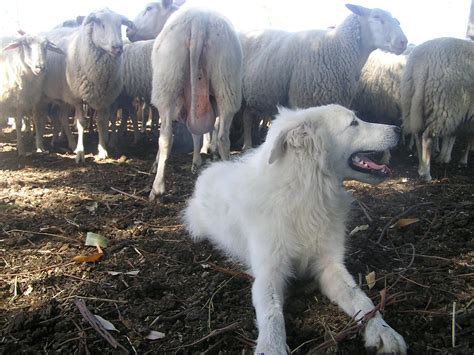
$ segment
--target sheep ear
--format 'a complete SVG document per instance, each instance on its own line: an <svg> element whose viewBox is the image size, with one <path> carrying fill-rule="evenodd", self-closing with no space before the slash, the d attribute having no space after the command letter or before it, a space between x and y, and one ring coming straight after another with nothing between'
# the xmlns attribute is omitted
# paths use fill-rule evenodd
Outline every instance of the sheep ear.
<svg viewBox="0 0 474 355"><path fill-rule="evenodd" d="M48 41L46 47L47 50L63 55L65 55L65 53L58 47L52 42Z"/></svg>
<svg viewBox="0 0 474 355"><path fill-rule="evenodd" d="M166 9L167 9L173 4L173 0L162 0L162 7Z"/></svg>
<svg viewBox="0 0 474 355"><path fill-rule="evenodd" d="M98 21L98 19L95 14L96 13L92 13L88 15L85 19L83 23L84 26Z"/></svg>
<svg viewBox="0 0 474 355"><path fill-rule="evenodd" d="M346 6L350 11L359 16L367 16L369 15L371 11L370 9L359 5L351 4L346 4Z"/></svg>
<svg viewBox="0 0 474 355"><path fill-rule="evenodd" d="M20 41L16 41L14 42L13 42L4 47L2 50L3 51L15 49L21 46L21 42Z"/></svg>
<svg viewBox="0 0 474 355"><path fill-rule="evenodd" d="M85 20L85 16L82 16L80 15L76 17L76 21L77 25L81 25L84 21Z"/></svg>
<svg viewBox="0 0 474 355"><path fill-rule="evenodd" d="M127 27L132 29L136 29L136 27L132 21L128 19L124 16L121 16L121 20L122 24L123 25Z"/></svg>

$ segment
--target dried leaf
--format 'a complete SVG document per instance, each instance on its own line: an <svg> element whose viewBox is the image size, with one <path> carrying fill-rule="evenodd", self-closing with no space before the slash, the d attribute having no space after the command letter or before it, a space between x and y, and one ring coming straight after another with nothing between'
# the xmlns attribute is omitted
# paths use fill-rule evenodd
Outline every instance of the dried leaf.
<svg viewBox="0 0 474 355"><path fill-rule="evenodd" d="M93 202L92 204L85 206L85 207L89 212L94 213L95 213L98 207L98 203L97 202Z"/></svg>
<svg viewBox="0 0 474 355"><path fill-rule="evenodd" d="M399 220L394 224L389 227L391 228L402 228L417 222L420 220L417 218L404 218L406 219L401 219Z"/></svg>
<svg viewBox="0 0 474 355"><path fill-rule="evenodd" d="M139 272L139 270L132 270L134 271L125 272L111 271L107 271L107 273L113 276L120 275L120 274L136 276Z"/></svg>
<svg viewBox="0 0 474 355"><path fill-rule="evenodd" d="M152 330L145 338L149 340L154 340L161 339L165 337L165 334L161 332L155 331Z"/></svg>
<svg viewBox="0 0 474 355"><path fill-rule="evenodd" d="M349 234L349 236L351 236L360 231L364 231L368 229L369 227L370 226L366 224L364 225L356 226Z"/></svg>
<svg viewBox="0 0 474 355"><path fill-rule="evenodd" d="M106 330L112 331L118 331L113 324L105 319L98 315L94 315L94 316L101 324Z"/></svg>
<svg viewBox="0 0 474 355"><path fill-rule="evenodd" d="M365 276L366 280L369 290L373 288L375 285L375 272L373 271L371 272Z"/></svg>
<svg viewBox="0 0 474 355"><path fill-rule="evenodd" d="M85 244L87 246L99 246L105 248L107 247L108 240L103 236L102 235L91 232L87 232Z"/></svg>
<svg viewBox="0 0 474 355"><path fill-rule="evenodd" d="M33 292L33 287L30 285L29 284L27 289L23 294L23 295L27 295L26 296L30 294L31 294L32 290Z"/></svg>
<svg viewBox="0 0 474 355"><path fill-rule="evenodd" d="M72 259L77 263L90 262L95 262L102 258L103 254L104 253L97 253L90 255L86 256L82 255L76 256Z"/></svg>

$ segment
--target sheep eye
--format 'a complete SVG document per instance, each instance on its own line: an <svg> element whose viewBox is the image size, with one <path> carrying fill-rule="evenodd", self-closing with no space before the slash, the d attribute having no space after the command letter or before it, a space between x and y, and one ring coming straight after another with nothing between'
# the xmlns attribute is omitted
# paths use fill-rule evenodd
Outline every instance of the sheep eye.
<svg viewBox="0 0 474 355"><path fill-rule="evenodd" d="M355 119L353 119L350 124L350 126L358 126L359 124L359 122Z"/></svg>
<svg viewBox="0 0 474 355"><path fill-rule="evenodd" d="M152 10L152 7L148 6L150 7L148 7L145 9L145 13Z"/></svg>

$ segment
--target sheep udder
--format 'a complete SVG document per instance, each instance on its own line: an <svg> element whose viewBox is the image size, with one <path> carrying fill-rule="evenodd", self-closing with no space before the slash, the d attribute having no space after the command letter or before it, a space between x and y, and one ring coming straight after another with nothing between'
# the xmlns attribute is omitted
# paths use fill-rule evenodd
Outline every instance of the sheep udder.
<svg viewBox="0 0 474 355"><path fill-rule="evenodd" d="M210 101L210 97L209 78L206 71L200 63L198 70L195 90L193 91L191 87L191 81L187 80L185 91L185 107L186 115L185 120L188 128L192 134L200 135L209 132L213 131L216 116ZM193 108L193 102L192 97L194 94L194 111Z"/></svg>

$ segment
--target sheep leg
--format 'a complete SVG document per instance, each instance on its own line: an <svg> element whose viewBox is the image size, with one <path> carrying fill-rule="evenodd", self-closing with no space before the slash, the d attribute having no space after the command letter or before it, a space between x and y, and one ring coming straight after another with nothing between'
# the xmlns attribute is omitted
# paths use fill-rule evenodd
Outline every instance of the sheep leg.
<svg viewBox="0 0 474 355"><path fill-rule="evenodd" d="M165 183L164 181L166 164L170 154L173 142L172 127L173 110L171 108L169 111L164 113L161 122L158 153L156 159L157 169L155 178L150 192L149 199L151 201L155 200L156 197L162 195L165 191Z"/></svg>
<svg viewBox="0 0 474 355"><path fill-rule="evenodd" d="M76 142L70 127L69 122L69 108L64 106L59 109L59 119L62 131L66 136L68 144L69 149L73 151L76 145Z"/></svg>
<svg viewBox="0 0 474 355"><path fill-rule="evenodd" d="M192 134L193 142L193 159L191 169L192 174L197 174L201 165L202 165L202 160L200 152L202 138L203 136L202 135L198 135Z"/></svg>
<svg viewBox="0 0 474 355"><path fill-rule="evenodd" d="M118 142L118 136L120 129L117 129L117 127L116 122L118 117L118 119L120 123L120 128L122 125L122 123L124 119L123 115L123 111L116 108L115 108L111 111L109 122L110 120L110 138L108 142L110 147L114 150L117 146ZM99 122L97 122L99 133L99 141L100 139L100 130L99 126L100 126ZM99 150L99 159L103 159L100 156L100 151L101 153L100 147Z"/></svg>
<svg viewBox="0 0 474 355"><path fill-rule="evenodd" d="M138 120L143 121L144 112L143 111L143 105L140 105L137 112L134 108L133 110L132 108L130 116L132 122L134 134L133 144L135 145L139 143L141 138L141 132L138 124Z"/></svg>
<svg viewBox="0 0 474 355"><path fill-rule="evenodd" d="M459 164L463 166L467 166L468 162L469 153L474 147L474 138L471 138L466 145L466 148L459 162Z"/></svg>
<svg viewBox="0 0 474 355"><path fill-rule="evenodd" d="M87 124L86 119L85 121L84 114L82 108L82 104L76 104L75 107L75 119L77 128L78 138L77 145L75 150L76 158L75 157L76 163L85 162L84 145L83 139L84 137L84 129Z"/></svg>
<svg viewBox="0 0 474 355"><path fill-rule="evenodd" d="M433 141L433 138L429 136L428 132L426 131L422 134L421 141L421 155L419 155L419 166L418 171L420 178L426 182L430 182L432 178L430 174L430 169L431 149Z"/></svg>
<svg viewBox="0 0 474 355"><path fill-rule="evenodd" d="M201 154L208 154L209 152L210 147L211 143L211 134L213 133L207 133L203 135L203 138L201 150L200 149Z"/></svg>
<svg viewBox="0 0 474 355"><path fill-rule="evenodd" d="M283 314L284 294L284 288L285 282L279 269L278 265L272 265L259 262L261 266L260 270L254 271L255 279L252 286L252 301L255 309L259 333L255 354L276 354L287 355L285 323ZM270 258L265 260L272 260Z"/></svg>
<svg viewBox="0 0 474 355"><path fill-rule="evenodd" d="M16 132L17 146L17 151L19 156L24 156L26 155L22 134L22 129L23 114L20 112L18 112L15 118L15 123L16 127L15 128Z"/></svg>
<svg viewBox="0 0 474 355"><path fill-rule="evenodd" d="M455 143L456 137L452 136L446 136L442 138L441 146L441 150L439 155L436 160L438 163L442 163L447 164L451 161L451 155L454 144Z"/></svg>
<svg viewBox="0 0 474 355"><path fill-rule="evenodd" d="M231 113L231 112L223 112L223 109L218 111L223 113L216 119L220 121L218 122L217 137L217 145L219 154L222 160L228 160L230 156L230 129L232 122L233 116L235 112Z"/></svg>
<svg viewBox="0 0 474 355"><path fill-rule="evenodd" d="M375 308L373 303L361 289L356 284L354 280L347 270L342 261L335 260L326 258L324 261L319 261L317 269L322 293L326 295L331 301L336 303L346 314L359 320ZM406 354L406 344L402 336L390 327L383 319L379 312L376 312L374 316L367 322L364 335L366 348L376 348L378 353L385 353Z"/></svg>
<svg viewBox="0 0 474 355"><path fill-rule="evenodd" d="M244 151L252 148L252 129L253 115L250 109L251 108L245 107L242 118L243 119L244 141L242 151Z"/></svg>
<svg viewBox="0 0 474 355"><path fill-rule="evenodd" d="M37 107L36 106L33 110L33 120L35 128L35 138L36 152L38 153L47 152L45 148L43 143L44 131L45 122L44 118L45 111Z"/></svg>
<svg viewBox="0 0 474 355"><path fill-rule="evenodd" d="M108 153L106 148L108 139L108 134L109 110L105 109L97 110L97 127L99 135L98 154L98 159L101 160L108 158ZM111 115L114 116L116 115ZM114 123L115 125L115 120Z"/></svg>

